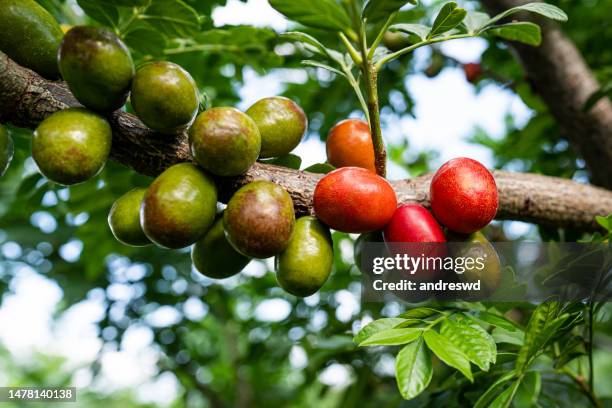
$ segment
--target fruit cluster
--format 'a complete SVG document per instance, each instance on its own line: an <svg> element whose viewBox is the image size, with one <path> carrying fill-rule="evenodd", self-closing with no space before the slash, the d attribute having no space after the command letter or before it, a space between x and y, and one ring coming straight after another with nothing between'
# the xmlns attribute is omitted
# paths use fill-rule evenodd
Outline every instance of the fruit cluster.
<svg viewBox="0 0 612 408"><path fill-rule="evenodd" d="M433 215L424 207L413 204L399 206L392 184L375 173L374 149L368 123L354 119L342 121L331 130L327 142L328 163L338 168L322 178L315 188L313 202L316 217L306 216L296 220L292 198L283 188L269 181L256 181L239 188L220 214L214 177L231 177L243 174L260 158L280 157L288 154L301 142L307 127L307 117L296 103L284 97L272 97L259 100L245 112L231 107L216 107L200 112L200 92L189 73L174 63L163 61L150 62L136 69L128 49L114 33L103 28L80 26L71 28L63 37L57 24L45 10L32 1L0 0L0 20L18 19L31 28L39 49L57 49L57 58L50 62L49 52L39 53L33 61L20 52L30 46L28 36L22 48L14 48L15 38L2 38L0 47L18 61L52 78L60 74L83 107L66 109L50 115L36 128L32 141L32 155L41 173L51 181L64 185L73 185L90 179L101 171L111 152L112 132L107 116L130 101L133 111L157 138L187 131L193 162L175 164L164 171L146 188L135 188L118 199L109 211L108 222L114 236L125 245L140 246L152 244L171 249L192 246L192 260L196 269L210 278L225 278L240 272L252 258L264 259L275 256L278 282L287 291L298 296L307 296L319 290L331 273L333 258L330 228L344 232L366 234L382 230L385 242L446 242L446 237L439 223L463 237L475 233L491 221L497 210L497 191L492 174L478 162L464 158L452 160L441 167L432 179L430 195ZM13 147L6 131L0 126L0 150L7 159L0 162L0 172L5 170ZM359 242L363 242L372 235L363 235Z"/></svg>

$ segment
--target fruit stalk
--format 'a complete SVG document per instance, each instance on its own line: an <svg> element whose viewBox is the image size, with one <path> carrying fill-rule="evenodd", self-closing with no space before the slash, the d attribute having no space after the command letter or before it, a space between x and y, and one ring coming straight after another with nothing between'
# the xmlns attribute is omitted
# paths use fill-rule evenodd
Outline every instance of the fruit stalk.
<svg viewBox="0 0 612 408"><path fill-rule="evenodd" d="M375 164L378 176L386 177L386 151L380 123L380 111L378 97L377 71L373 64L369 61L364 61L364 72L366 79L367 104L369 113L371 134L374 147L375 159Z"/></svg>

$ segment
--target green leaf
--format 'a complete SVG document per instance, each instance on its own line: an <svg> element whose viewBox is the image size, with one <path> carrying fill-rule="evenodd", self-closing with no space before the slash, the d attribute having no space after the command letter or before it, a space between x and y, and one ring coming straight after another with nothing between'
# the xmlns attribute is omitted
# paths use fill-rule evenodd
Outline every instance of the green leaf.
<svg viewBox="0 0 612 408"><path fill-rule="evenodd" d="M528 408L537 406L538 399L541 391L541 374L537 371L529 371L524 376L516 392L513 404L517 408Z"/></svg>
<svg viewBox="0 0 612 408"><path fill-rule="evenodd" d="M541 304L535 309L530 319L527 327L525 331L525 336L524 343L521 348L518 355L516 365L517 370L521 372L526 369L531 359L539 352L541 348L545 346L546 339L553 335L554 328L557 325L556 320L559 309L559 302L549 301Z"/></svg>
<svg viewBox="0 0 612 408"><path fill-rule="evenodd" d="M466 16L466 10L457 6L457 3L453 2L448 2L442 7L435 20L427 38L431 38L451 30L460 24Z"/></svg>
<svg viewBox="0 0 612 408"><path fill-rule="evenodd" d="M417 5L417 0L369 0L363 10L362 17L367 19L369 23L374 23L385 20L393 13L397 11L405 5L410 4Z"/></svg>
<svg viewBox="0 0 612 408"><path fill-rule="evenodd" d="M423 338L421 337L416 341L411 343L404 347L398 354L396 358L396 379L399 390L403 398L408 400L417 396L426 389L431 380L433 372L431 355L423 343Z"/></svg>
<svg viewBox="0 0 612 408"><path fill-rule="evenodd" d="M567 21L568 19L567 14L562 10L554 5L538 2L536 3L530 3L509 9L495 16L488 21L484 26L489 26L504 18L516 13L523 11L527 11L539 14L551 19L559 21Z"/></svg>
<svg viewBox="0 0 612 408"><path fill-rule="evenodd" d="M515 22L489 28L486 32L490 33L494 35L511 41L515 41L534 46L540 45L541 41L541 30L539 25L529 22Z"/></svg>
<svg viewBox="0 0 612 408"><path fill-rule="evenodd" d="M598 216L595 217L596 222L608 231L612 231L612 214L606 217Z"/></svg>
<svg viewBox="0 0 612 408"><path fill-rule="evenodd" d="M158 55L162 54L167 44L166 38L158 32L145 26L143 26L131 30L125 35L124 40L127 45L132 49L144 55Z"/></svg>
<svg viewBox="0 0 612 408"><path fill-rule="evenodd" d="M346 74L338 69L326 64L313 60L302 60L301 63L307 66L309 66L317 68L321 68L334 73L343 77L346 77Z"/></svg>
<svg viewBox="0 0 612 408"><path fill-rule="evenodd" d="M521 331L514 331L512 332L499 327L496 327L491 334L494 339L496 343L506 343L521 346L524 344L524 333Z"/></svg>
<svg viewBox="0 0 612 408"><path fill-rule="evenodd" d="M344 9L334 0L269 0L270 5L282 14L289 18L306 26L336 31L342 31L350 27L350 18Z"/></svg>
<svg viewBox="0 0 612 408"><path fill-rule="evenodd" d="M445 337L432 330L428 330L423 335L428 348L441 360L448 365L460 371L468 379L473 382L473 377L471 371L470 362L465 354Z"/></svg>
<svg viewBox="0 0 612 408"><path fill-rule="evenodd" d="M103 3L116 6L127 7L141 7L145 5L150 1L148 0L95 0L96 2Z"/></svg>
<svg viewBox="0 0 612 408"><path fill-rule="evenodd" d="M262 163L270 164L283 167L299 170L302 161L301 157L294 154L287 154L287 155L271 159L261 160Z"/></svg>
<svg viewBox="0 0 612 408"><path fill-rule="evenodd" d="M292 31L294 32L286 32L281 34L280 38L288 40L294 42L298 42L306 44L311 46L311 51L327 56L328 54L326 47L321 43L317 39L310 35L302 32Z"/></svg>
<svg viewBox="0 0 612 408"><path fill-rule="evenodd" d="M361 346L371 346L394 345L399 345L409 343L420 337L422 333L422 329L408 328L394 328L377 332L358 345Z"/></svg>
<svg viewBox="0 0 612 408"><path fill-rule="evenodd" d="M396 24L390 27L390 31L398 31L409 34L413 34L420 38L421 40L425 40L430 32L431 32L431 28L427 26L420 24Z"/></svg>
<svg viewBox="0 0 612 408"><path fill-rule="evenodd" d="M488 371L491 363L495 363L497 350L495 342L491 335L478 325L473 323L466 319L456 320L447 320L442 323L440 330L440 334L445 337L466 355L470 361L477 365L482 371Z"/></svg>
<svg viewBox="0 0 612 408"><path fill-rule="evenodd" d="M170 38L187 38L196 34L200 29L200 21L197 12L190 6L180 0L154 0L151 4L138 18L147 22L162 34Z"/></svg>
<svg viewBox="0 0 612 408"><path fill-rule="evenodd" d="M312 165L304 169L304 171L317 174L326 174L336 169L335 168L335 167L330 164L326 163L318 163L313 165Z"/></svg>
<svg viewBox="0 0 612 408"><path fill-rule="evenodd" d="M502 376L491 385L480 397L475 404L473 408L482 408L489 407L489 403L504 385L509 381L513 379L516 374L516 371L511 371L506 374Z"/></svg>
<svg viewBox="0 0 612 408"><path fill-rule="evenodd" d="M508 408L512 402L513 397L517 389L520 384L520 380L516 380L513 384L496 397L488 407L489 408Z"/></svg>
<svg viewBox="0 0 612 408"><path fill-rule="evenodd" d="M490 19L490 17L487 13L481 12L471 11L467 13L465 19L464 18L463 23L469 33L476 33L480 29L485 26Z"/></svg>
<svg viewBox="0 0 612 408"><path fill-rule="evenodd" d="M418 307L407 311L397 316L406 319L424 319L437 314L441 313L440 311L432 308L426 307Z"/></svg>
<svg viewBox="0 0 612 408"><path fill-rule="evenodd" d="M405 319L397 318L384 318L375 320L363 327L353 339L354 344L359 344L369 337L378 332L392 328L403 321Z"/></svg>
<svg viewBox="0 0 612 408"><path fill-rule="evenodd" d="M499 327L512 332L520 330L515 326L515 324L505 318L495 314L488 312L481 311L476 313L473 317L479 320L494 326Z"/></svg>
<svg viewBox="0 0 612 408"><path fill-rule="evenodd" d="M77 0L77 3L85 13L89 17L103 25L113 28L117 27L119 20L119 12L115 6L108 4L102 3L96 0Z"/></svg>

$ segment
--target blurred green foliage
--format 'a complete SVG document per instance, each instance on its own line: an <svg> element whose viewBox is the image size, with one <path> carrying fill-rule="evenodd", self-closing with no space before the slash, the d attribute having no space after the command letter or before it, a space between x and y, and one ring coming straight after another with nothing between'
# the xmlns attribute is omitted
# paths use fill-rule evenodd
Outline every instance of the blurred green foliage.
<svg viewBox="0 0 612 408"><path fill-rule="evenodd" d="M298 406L310 407L391 406L458 406L483 392L494 377L481 373L472 385L436 360L431 390L412 401L403 403L388 363L392 356L384 349L361 350L351 343L359 318L397 315L402 305L361 304L357 316L345 313L347 302L359 295L359 274L351 259L352 237L336 233L334 273L318 295L303 301L284 293L277 285L273 274L263 263L251 277L243 275L216 283L193 273L187 252L125 247L114 240L105 222L112 201L135 186L147 186L151 180L111 161L97 178L81 185L65 188L49 183L38 174L29 155L31 131L9 127L16 145L15 157L7 174L0 181L0 249L10 243L14 251L0 253L0 293L9 294L11 280L26 267L58 283L63 292L62 311L97 291L105 294L105 315L97 324L104 343L117 349L126 330L135 325L148 325L154 334L154 347L160 351L159 372L173 372L182 387L175 406ZM302 53L271 29L246 26L214 27L211 11L225 0L153 0L149 8L112 7L113 2L38 0L64 24L103 24L116 30L128 43L138 64L155 58L176 61L191 73L210 104L217 106L238 104L247 73L268 74L282 83L283 94L301 104L310 119L309 137L325 139L328 130L341 119L362 114L349 86L344 80L317 69L306 69L301 65ZM528 125L519 128L508 119L506 137L494 140L482 131L475 131L474 141L491 148L498 166L567 177L579 176L582 166L565 141L561 140L554 120L523 78L523 73L503 44L493 39L483 57L483 66L508 82L534 113ZM610 16L612 0L566 1L554 1L572 17L565 27L602 81L610 76ZM413 61L408 58L389 64L379 76L382 110L390 120L413 113L414 103L406 87L406 77L419 72ZM0 351L0 369L9 375L11 385L65 385L71 381L52 357L37 356L37 368L23 368L4 351ZM581 406L585 400L575 388L559 383L557 376L544 377L542 406ZM430 170L427 161L437 153L411 151L408 140L389 147L389 158L415 175ZM106 395L85 391L81 406L138 406L130 393ZM258 306L269 299L283 299L291 307L288 315L279 321L264 321L255 313ZM323 370L333 364L344 365L352 380L347 388L329 387L317 379ZM163 305L175 308L180 317L176 323L160 326L150 325L146 317ZM419 7L399 15L403 23L431 17L430 8ZM609 306L597 326L603 342L609 342L612 331ZM203 301L205 316L191 320L185 306L192 298ZM600 381L608 380L612 374L609 352L601 352L605 358L598 367ZM340 47L338 38L320 30L306 29L327 45ZM131 294L127 299L114 299L107 288L114 284L124 285ZM291 364L291 352L304 351L304 366ZM518 320L524 324L531 307L519 313ZM500 81L485 79L477 88ZM469 8L479 8L478 2L465 2ZM507 312L517 305L507 305L500 312ZM96 376L99 366L89 367ZM457 66L449 58L445 66Z"/></svg>

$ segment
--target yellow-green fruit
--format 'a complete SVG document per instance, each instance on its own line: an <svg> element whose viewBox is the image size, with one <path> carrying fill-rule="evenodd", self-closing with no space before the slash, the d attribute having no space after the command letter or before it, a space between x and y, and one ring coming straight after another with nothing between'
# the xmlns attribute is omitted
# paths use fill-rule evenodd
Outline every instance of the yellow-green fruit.
<svg viewBox="0 0 612 408"><path fill-rule="evenodd" d="M145 235L158 246L174 249L186 247L201 239L213 224L216 212L217 192L214 182L206 173L191 163L182 163L171 166L156 178L147 190L141 207L140 220Z"/></svg>
<svg viewBox="0 0 612 408"><path fill-rule="evenodd" d="M264 259L277 255L286 249L294 229L295 217L292 200L287 191L272 182L264 181L255 181L244 186L236 192L229 202L223 216L226 235L232 246L241 253L249 257Z"/></svg>
<svg viewBox="0 0 612 408"><path fill-rule="evenodd" d="M261 146L261 139L259 130L251 118L237 109L229 107L216 107L199 114L189 132L189 137L192 154L197 163L205 169L218 176L237 176L247 171L258 158Z"/></svg>
<svg viewBox="0 0 612 408"><path fill-rule="evenodd" d="M198 110L199 104L198 90L195 82L188 72L176 64L163 61L159 61L146 64L138 69L132 83L131 94L131 102L134 110L143 123L153 130L164 133L171 133L185 128L192 122Z"/></svg>
<svg viewBox="0 0 612 408"><path fill-rule="evenodd" d="M62 41L59 52L59 65L62 76L77 100L89 109L102 112L110 112L121 108L126 102L135 69L129 50L123 42L112 32L106 29L86 26L78 26L69 30Z"/></svg>
<svg viewBox="0 0 612 408"><path fill-rule="evenodd" d="M38 127L34 133L32 141L32 155L42 174L50 180L63 185L70 185L84 182L98 174L104 166L111 150L112 131L110 126L104 118L83 108L72 108L54 113L43 121Z"/></svg>
<svg viewBox="0 0 612 408"><path fill-rule="evenodd" d="M8 132L5 127L0 124L0 177L3 176L9 166L13 156L14 152L14 147L13 142Z"/></svg>
<svg viewBox="0 0 612 408"><path fill-rule="evenodd" d="M45 77L54 79L59 76L57 61L57 53L63 34L58 22L41 6L35 0L0 0L0 49L19 64L32 69Z"/></svg>
<svg viewBox="0 0 612 408"><path fill-rule="evenodd" d="M251 259L237 252L228 241L225 235L223 224L223 219L219 218L205 236L193 246L191 254L192 261L197 271L207 277L214 279L223 279L235 275L244 269Z"/></svg>
<svg viewBox="0 0 612 408"><path fill-rule="evenodd" d="M410 46L412 43L410 39L409 35L400 32L386 31L383 37L383 42L384 46L388 48L391 51L397 51L403 48Z"/></svg>
<svg viewBox="0 0 612 408"><path fill-rule="evenodd" d="M480 258L483 260L484 268L475 263L465 268L464 273L456 275L461 282L474 283L480 281L481 288L480 293L470 292L467 297L471 299L482 299L494 293L499 287L501 280L501 262L496 250L481 232L478 231L468 235L449 234L448 238L449 242L464 243L466 245L457 244L453 244L451 252L454 257L470 258L474 260Z"/></svg>
<svg viewBox="0 0 612 408"><path fill-rule="evenodd" d="M108 218L109 227L117 240L122 243L129 246L145 246L151 244L151 241L147 238L142 229L140 222L140 210L143 199L146 192L146 188L135 188L125 194L115 201L109 213Z"/></svg>
<svg viewBox="0 0 612 408"><path fill-rule="evenodd" d="M331 235L328 229L314 217L308 216L297 219L294 231L286 249L276 257L276 274L279 285L287 292L296 296L304 297L312 295L324 285L330 275L333 263L333 247Z"/></svg>
<svg viewBox="0 0 612 408"><path fill-rule="evenodd" d="M291 152L301 141L305 133L308 123L307 118L302 108L290 99L283 97L269 97L260 100L250 107L246 112L255 122L261 134L261 147L260 158L278 157L285 155Z"/></svg>

